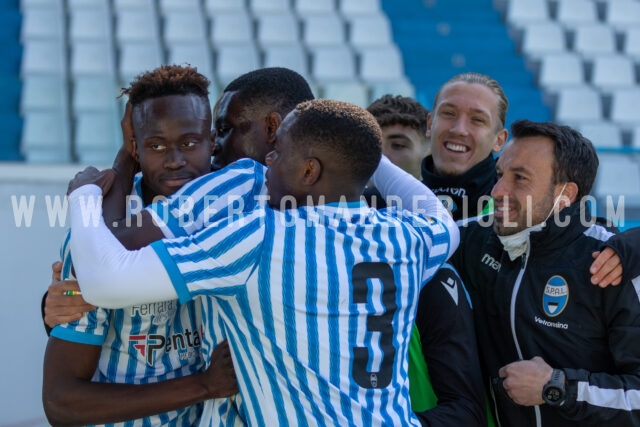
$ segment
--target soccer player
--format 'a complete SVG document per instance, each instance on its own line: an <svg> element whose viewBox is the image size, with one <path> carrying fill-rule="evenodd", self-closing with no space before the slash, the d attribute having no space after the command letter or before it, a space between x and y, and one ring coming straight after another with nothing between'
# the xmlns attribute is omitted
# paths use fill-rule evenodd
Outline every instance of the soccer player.
<svg viewBox="0 0 640 427"><path fill-rule="evenodd" d="M205 341L213 347L219 342L213 332L203 336L200 301L192 301L182 304L174 298L163 301L147 302L116 310L99 308L83 315L79 320L55 327L49 339L44 361L43 402L48 419L54 424L77 424L112 423L138 419L130 425L184 425L196 423L202 409L198 402L211 398L232 395L237 389L227 346L216 349L207 373L200 373L205 367L200 348ZM136 139L129 148L140 165L143 175L136 177L132 193L140 208L143 202L148 205L158 196L169 196L185 183L210 171L210 158L212 150L211 115L208 94L209 81L192 67L164 66L139 75L123 93L129 96ZM72 260L67 238L62 248L64 278L72 278ZM236 417L233 407L224 400L222 414L229 414L231 425Z"/></svg>
<svg viewBox="0 0 640 427"><path fill-rule="evenodd" d="M374 211L359 202L362 191L380 159L381 132L374 118L362 108L336 101L318 100L301 104L287 116L277 132L275 150L268 155L267 185L269 189L269 206L260 207L240 218L231 218L210 225L198 234L186 238L160 241L135 252L127 252L101 221L98 227L83 228L79 198L102 193L95 183L108 188L108 175L88 169L71 182L72 249L81 255L76 258L76 268L85 297L91 302L111 306L131 303L151 294L158 300L179 295L183 301L205 294L219 300L250 424L261 425L268 423L343 425L421 425L409 408L406 372L407 345L421 283L431 277L457 245L456 227L448 214L427 187L385 160L372 179L382 192L393 191L409 204L415 195L417 207L433 218L398 210ZM141 274L150 278L143 287L131 285ZM110 277L115 286L105 286L100 277Z"/></svg>

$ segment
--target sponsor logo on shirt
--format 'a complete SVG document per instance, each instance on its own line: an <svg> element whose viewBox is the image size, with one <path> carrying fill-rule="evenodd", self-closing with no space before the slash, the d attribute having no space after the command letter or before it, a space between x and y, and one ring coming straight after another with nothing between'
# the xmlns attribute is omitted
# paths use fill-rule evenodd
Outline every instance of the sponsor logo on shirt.
<svg viewBox="0 0 640 427"><path fill-rule="evenodd" d="M501 267L501 264L494 258L490 255L486 253L481 257L481 262L493 269L497 271L499 271Z"/></svg>
<svg viewBox="0 0 640 427"><path fill-rule="evenodd" d="M144 317L153 316L152 323L157 325L167 323L168 320L173 318L177 310L178 300L170 300L159 302L135 305L131 307L131 317L138 315Z"/></svg>
<svg viewBox="0 0 640 427"><path fill-rule="evenodd" d="M129 341L137 351L145 360L149 366L154 366L157 354L169 354L172 352L178 352L180 360L186 360L195 357L197 348L201 346L201 339L204 334L202 325L199 330L192 331L186 328L183 333L178 333L168 336L159 334L137 335L130 335Z"/></svg>
<svg viewBox="0 0 640 427"><path fill-rule="evenodd" d="M555 317L562 313L562 311L566 308L569 298L569 290L567 282L563 277L557 275L551 277L546 283L543 296L543 310L548 317Z"/></svg>

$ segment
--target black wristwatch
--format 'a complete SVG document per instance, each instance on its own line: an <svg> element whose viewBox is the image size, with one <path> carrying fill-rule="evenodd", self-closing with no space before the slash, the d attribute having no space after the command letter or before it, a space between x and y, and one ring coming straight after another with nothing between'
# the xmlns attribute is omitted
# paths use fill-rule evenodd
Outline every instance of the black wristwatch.
<svg viewBox="0 0 640 427"><path fill-rule="evenodd" d="M543 400L548 404L555 407L559 407L564 403L566 394L565 389L565 374L563 370L559 369L554 369L550 380L543 386L542 396Z"/></svg>

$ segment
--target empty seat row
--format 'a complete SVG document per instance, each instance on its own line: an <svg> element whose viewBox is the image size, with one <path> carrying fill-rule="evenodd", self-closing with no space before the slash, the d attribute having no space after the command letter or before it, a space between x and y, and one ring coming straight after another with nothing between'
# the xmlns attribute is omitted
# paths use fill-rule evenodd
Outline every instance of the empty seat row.
<svg viewBox="0 0 640 427"><path fill-rule="evenodd" d="M630 129L640 123L640 111L637 107L637 103L640 98L640 88L626 89L617 90L612 93L610 101L610 112L605 112L603 97L592 88L585 87L581 88L566 88L558 91L555 116L557 121L569 124L580 124L607 119L623 129Z"/></svg>
<svg viewBox="0 0 640 427"><path fill-rule="evenodd" d="M598 56L590 61L584 61L580 56L570 53L547 54L541 58L538 79L539 85L546 90L555 91L563 87L582 86L589 83L604 92L623 87L632 87L638 84L640 76L637 76L636 67L633 60L625 56L619 55L608 55Z"/></svg>

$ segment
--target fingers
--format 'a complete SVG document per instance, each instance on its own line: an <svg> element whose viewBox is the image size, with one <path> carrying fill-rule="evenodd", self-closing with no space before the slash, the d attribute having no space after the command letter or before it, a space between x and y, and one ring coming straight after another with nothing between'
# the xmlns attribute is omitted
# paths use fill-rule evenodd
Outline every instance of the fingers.
<svg viewBox="0 0 640 427"><path fill-rule="evenodd" d="M600 252L594 252L592 255L595 259L590 268L591 275L591 283L599 286L603 288L609 285L617 285L621 283L623 270L620 259L614 250L608 247Z"/></svg>
<svg viewBox="0 0 640 427"><path fill-rule="evenodd" d="M61 279L62 266L63 266L62 262L58 261L57 261L52 264L52 281L60 281Z"/></svg>

